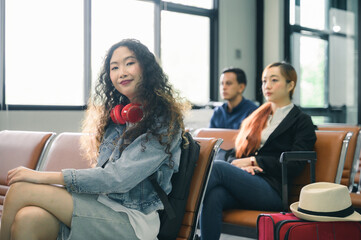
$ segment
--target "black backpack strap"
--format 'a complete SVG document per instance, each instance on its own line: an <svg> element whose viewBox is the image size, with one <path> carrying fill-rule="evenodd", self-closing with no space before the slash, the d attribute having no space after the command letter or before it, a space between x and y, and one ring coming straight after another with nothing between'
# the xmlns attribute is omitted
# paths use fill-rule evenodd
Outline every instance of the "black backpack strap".
<svg viewBox="0 0 361 240"><path fill-rule="evenodd" d="M169 203L167 194L166 194L157 181L156 176L156 172L149 176L149 178L150 180L159 197L162 202L164 206L164 209L170 219L172 219L176 217L176 215L174 210L170 203Z"/></svg>

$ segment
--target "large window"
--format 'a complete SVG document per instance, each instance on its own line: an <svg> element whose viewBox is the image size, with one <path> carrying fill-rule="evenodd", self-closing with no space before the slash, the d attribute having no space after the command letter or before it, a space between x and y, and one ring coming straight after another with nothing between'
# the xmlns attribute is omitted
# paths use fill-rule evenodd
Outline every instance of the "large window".
<svg viewBox="0 0 361 240"><path fill-rule="evenodd" d="M300 91L298 101L302 107L325 107L327 104L326 99L328 98L326 89L328 84L326 83L327 75L326 77L327 49L327 41L324 40L317 37L304 35L295 32L293 35L293 48L292 48L294 56L293 62L300 61L297 65L299 69L298 74L300 80L299 87Z"/></svg>
<svg viewBox="0 0 361 240"><path fill-rule="evenodd" d="M290 18L289 20L291 25L297 25L308 28L320 30L327 30L326 22L327 22L326 16L327 4L327 0L316 0L318 1L310 0L290 0Z"/></svg>
<svg viewBox="0 0 361 240"><path fill-rule="evenodd" d="M5 101L7 105L59 105L80 106L85 104L84 93L83 60L84 56L83 21L83 2L70 0L55 1L43 0L6 0L5 5Z"/></svg>
<svg viewBox="0 0 361 240"><path fill-rule="evenodd" d="M291 60L298 73L299 79L299 87L295 95L295 102L305 109L305 111L313 115L316 124L328 122L338 122L357 123L357 101L358 97L357 90L358 77L357 68L357 41L358 36L357 27L357 22L358 0L352 0L342 1L340 0L286 0L285 2L288 7L289 19L288 24L286 24L286 34L289 33L289 42L286 41L286 58Z"/></svg>
<svg viewBox="0 0 361 240"><path fill-rule="evenodd" d="M185 97L195 104L204 104L210 101L210 94L209 90L210 86L210 50L210 42L209 38L210 34L210 23L209 18L200 16L188 15L180 13L163 11L162 15L161 56L164 69L168 74L170 80L173 84L181 93ZM177 41L177 47L174 46Z"/></svg>
<svg viewBox="0 0 361 240"><path fill-rule="evenodd" d="M212 57L212 51L216 51L216 41L211 37L211 33L218 25L212 23L217 16L214 4L217 0L201 0L197 1L181 0L75 0L0 0L0 90L1 94L0 101L1 109L83 109L87 103L89 94L93 89L106 53L110 46L126 38L134 38L139 40L147 46L159 59L170 81L181 94L193 103L198 104L205 104L210 100L211 90L210 84L212 77L209 69L215 69L216 63Z"/></svg>

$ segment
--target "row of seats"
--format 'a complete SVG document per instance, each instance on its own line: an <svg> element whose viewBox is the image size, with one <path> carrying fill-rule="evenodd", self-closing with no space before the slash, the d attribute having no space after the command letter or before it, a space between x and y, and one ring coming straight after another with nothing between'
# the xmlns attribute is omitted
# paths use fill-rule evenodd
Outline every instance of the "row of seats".
<svg viewBox="0 0 361 240"><path fill-rule="evenodd" d="M32 169L47 171L58 171L64 168L86 168L90 166L82 157L79 150L80 133L62 133L58 134L50 132L6 131L0 131L0 218L2 210L3 200L8 188L6 184L7 171L18 166L25 166ZM353 179L357 179L356 169L359 163L360 141L360 127L356 126L336 125L328 126L319 126L320 130L316 131L317 139L315 146L315 153L317 154L315 181L324 181L344 184L351 189L355 189L355 184ZM192 180L192 186L187 205L187 210L178 239L188 239L194 235L205 190L215 155L219 148L227 150L234 147L234 139L239 130L202 128L195 131L193 135L200 144L201 149L197 167ZM223 223L223 232L236 235L256 238L256 220L261 211L256 211L235 209L224 212ZM286 205L298 200L300 189L311 181L312 175L308 166L301 175L291 184L290 193L286 193L284 197ZM352 193L351 197L354 205L361 208L361 198L359 193ZM313 160L312 157L305 160Z"/></svg>
<svg viewBox="0 0 361 240"><path fill-rule="evenodd" d="M355 176L360 163L361 127L355 126L336 124L338 125L325 125L319 126L316 132L317 138L314 149L317 156L315 167L315 181L318 182L322 181L338 183L348 186L350 190L359 188L359 182L354 182L359 179ZM225 233L248 237L257 238L256 225L258 215L265 211L259 211L234 209L225 211L223 215L223 226L222 231ZM202 137L211 137L222 138L224 141L220 148L227 150L234 147L234 143L238 130L202 128L195 131L193 136ZM283 199L288 210L289 204L298 200L299 194L302 187L310 182L312 178L309 165L291 184L289 193L284 194ZM350 193L354 207L361 208L361 197L359 189L357 193ZM282 189L287 189L287 186Z"/></svg>
<svg viewBox="0 0 361 240"><path fill-rule="evenodd" d="M57 135L52 132L11 131L1 131L0 136L0 204L3 205L3 200L8 188L6 184L6 177L9 170L18 166L24 166L31 169L46 171L58 171L64 168L85 168L89 167L88 162L83 159L79 150L79 141L81 134L79 133L65 133Z"/></svg>
<svg viewBox="0 0 361 240"><path fill-rule="evenodd" d="M3 203L8 187L6 183L7 172L11 169L20 166L24 166L32 169L44 171L59 171L65 168L74 168L79 169L91 167L89 162L84 160L80 151L79 142L82 133L71 133L67 132L58 134L51 132L12 131L11 131L0 131L0 220L2 215ZM200 145L200 153L193 177L191 183L191 188L188 199L185 213L180 231L177 239L180 240L192 239L195 234L199 216L199 211L204 198L204 194L215 156L222 142L222 139L214 138L199 138L195 137L195 139Z"/></svg>

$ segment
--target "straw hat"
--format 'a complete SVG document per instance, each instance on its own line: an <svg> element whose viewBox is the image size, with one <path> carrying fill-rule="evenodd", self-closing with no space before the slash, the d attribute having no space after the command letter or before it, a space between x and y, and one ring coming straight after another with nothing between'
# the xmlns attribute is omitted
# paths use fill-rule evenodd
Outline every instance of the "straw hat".
<svg viewBox="0 0 361 240"><path fill-rule="evenodd" d="M290 205L290 208L294 215L302 219L313 221L361 221L361 216L359 213L355 212L352 206L351 199L347 187L339 184L330 183L326 182L319 182L304 186L301 191L300 196L299 202L296 202Z"/></svg>

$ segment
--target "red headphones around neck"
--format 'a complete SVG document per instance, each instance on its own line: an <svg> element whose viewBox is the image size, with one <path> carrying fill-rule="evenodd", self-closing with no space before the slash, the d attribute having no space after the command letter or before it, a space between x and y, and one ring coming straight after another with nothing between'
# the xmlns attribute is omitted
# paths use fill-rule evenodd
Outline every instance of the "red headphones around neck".
<svg viewBox="0 0 361 240"><path fill-rule="evenodd" d="M131 103L124 106L121 104L117 105L111 110L110 115L113 122L117 124L124 124L127 122L134 123L138 122L142 119L143 115L143 111L141 105L142 104L135 103Z"/></svg>

